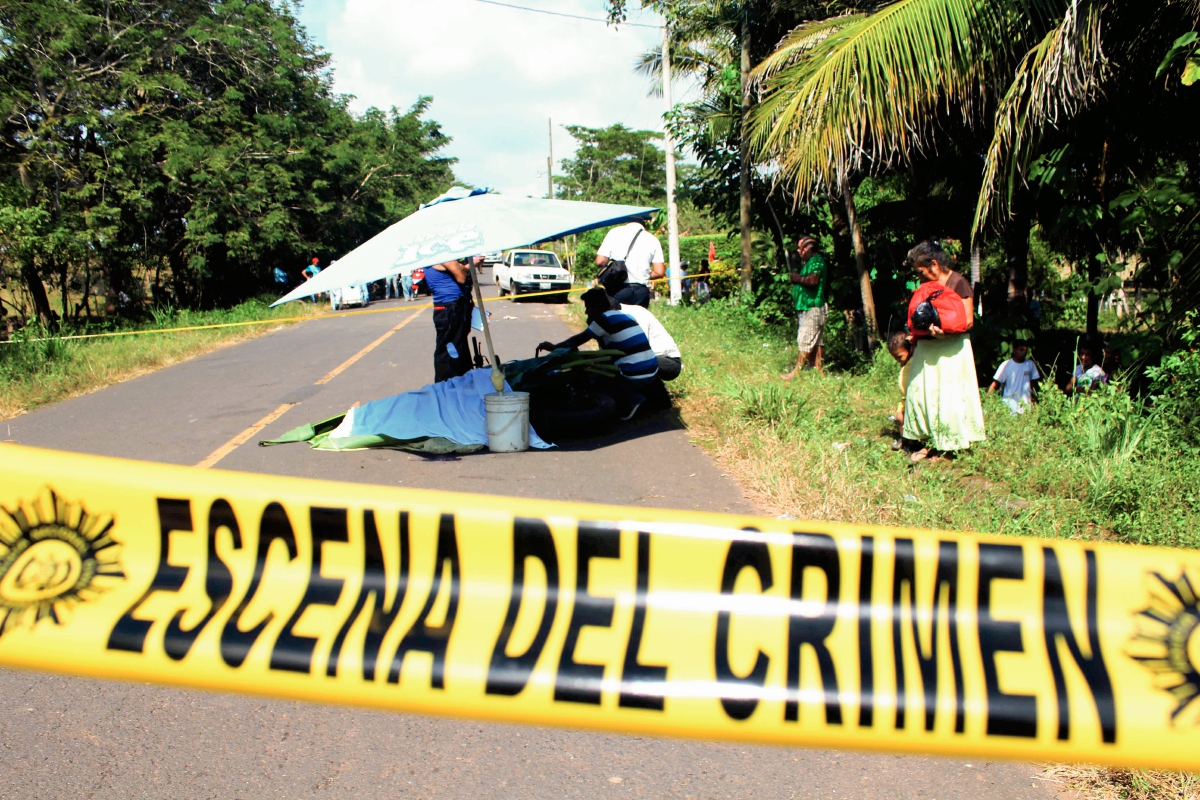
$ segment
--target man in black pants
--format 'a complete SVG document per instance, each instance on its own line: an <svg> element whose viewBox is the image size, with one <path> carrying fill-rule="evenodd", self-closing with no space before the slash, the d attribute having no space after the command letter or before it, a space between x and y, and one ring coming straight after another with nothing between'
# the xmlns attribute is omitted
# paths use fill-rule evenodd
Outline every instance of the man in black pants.
<svg viewBox="0 0 1200 800"><path fill-rule="evenodd" d="M470 352L468 343L473 305L470 294L470 278L473 261L482 259L482 255L461 261L453 261L433 266L425 271L426 280L433 295L433 313L436 341L434 357L435 383L466 374L471 368Z"/></svg>
<svg viewBox="0 0 1200 800"><path fill-rule="evenodd" d="M650 283L665 276L665 264L661 243L638 222L631 222L609 230L598 251L595 262L602 271L613 261L623 262L627 275L626 280L621 286L606 281L605 287L618 304L635 305L648 309L651 297Z"/></svg>

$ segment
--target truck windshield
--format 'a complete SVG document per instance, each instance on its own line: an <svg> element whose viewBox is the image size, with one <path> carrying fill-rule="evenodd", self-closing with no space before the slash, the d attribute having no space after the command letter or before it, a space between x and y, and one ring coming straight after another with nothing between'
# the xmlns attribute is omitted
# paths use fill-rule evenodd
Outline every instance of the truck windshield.
<svg viewBox="0 0 1200 800"><path fill-rule="evenodd" d="M560 267L560 263L555 253L514 253L513 266L529 266Z"/></svg>

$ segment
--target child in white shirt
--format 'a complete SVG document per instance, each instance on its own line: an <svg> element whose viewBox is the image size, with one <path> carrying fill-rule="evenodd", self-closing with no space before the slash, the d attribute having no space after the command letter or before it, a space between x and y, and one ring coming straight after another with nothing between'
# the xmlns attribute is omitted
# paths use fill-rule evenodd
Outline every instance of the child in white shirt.
<svg viewBox="0 0 1200 800"><path fill-rule="evenodd" d="M1041 376L1033 360L1027 360L1028 352L1028 343L1019 340L1013 343L1013 357L1003 362L996 371L988 393L992 393L1002 385L1002 399L1013 414L1021 414L1031 405L1034 395L1034 382L1040 380Z"/></svg>
<svg viewBox="0 0 1200 800"><path fill-rule="evenodd" d="M1078 356L1079 362L1076 366L1066 392L1070 394L1089 391L1107 380L1106 374L1098 361L1095 350L1085 347L1080 350Z"/></svg>

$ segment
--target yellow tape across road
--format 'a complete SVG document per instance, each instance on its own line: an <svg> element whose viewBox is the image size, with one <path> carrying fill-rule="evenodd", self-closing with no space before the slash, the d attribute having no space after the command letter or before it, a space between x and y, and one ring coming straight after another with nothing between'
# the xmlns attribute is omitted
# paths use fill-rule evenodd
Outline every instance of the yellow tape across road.
<svg viewBox="0 0 1200 800"><path fill-rule="evenodd" d="M37 338L19 341L32 342L39 342L51 340L78 340L198 331L238 327L268 325L371 314L388 313L428 309L433 307L433 302L425 304L372 309L361 309L350 312L330 312L317 315L308 315L280 318L199 325L170 328L146 329L85 334L74 334L62 336ZM530 298L586 291L588 287L576 287L570 289L550 290L520 294L519 298ZM484 303L505 300L514 301L517 296L498 296L483 299ZM694 276L686 276L690 279L709 276L714 273L702 273ZM15 343L19 340L0 341L0 345Z"/></svg>
<svg viewBox="0 0 1200 800"><path fill-rule="evenodd" d="M1187 769L1200 769L1200 553L1142 547L651 510L420 491L207 470L68 454L2 443L0 463L0 664L12 667L481 719L722 740Z"/></svg>

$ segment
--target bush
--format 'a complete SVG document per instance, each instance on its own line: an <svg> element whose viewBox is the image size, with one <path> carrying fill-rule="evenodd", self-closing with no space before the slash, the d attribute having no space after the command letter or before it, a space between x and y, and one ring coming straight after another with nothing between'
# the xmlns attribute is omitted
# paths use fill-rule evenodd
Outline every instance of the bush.
<svg viewBox="0 0 1200 800"><path fill-rule="evenodd" d="M1150 394L1154 407L1168 420L1179 428L1190 450L1195 453L1200 442L1200 354L1196 349L1200 336L1200 327L1197 323L1197 313L1191 310L1186 316L1181 338L1184 348L1165 354L1158 367L1147 367L1146 374L1150 381Z"/></svg>
<svg viewBox="0 0 1200 800"><path fill-rule="evenodd" d="M730 261L720 259L710 264L708 271L712 274L706 279L712 292L712 298L724 298L733 296L738 293L740 285L740 276L738 268ZM699 274L699 269L693 269L694 274Z"/></svg>

